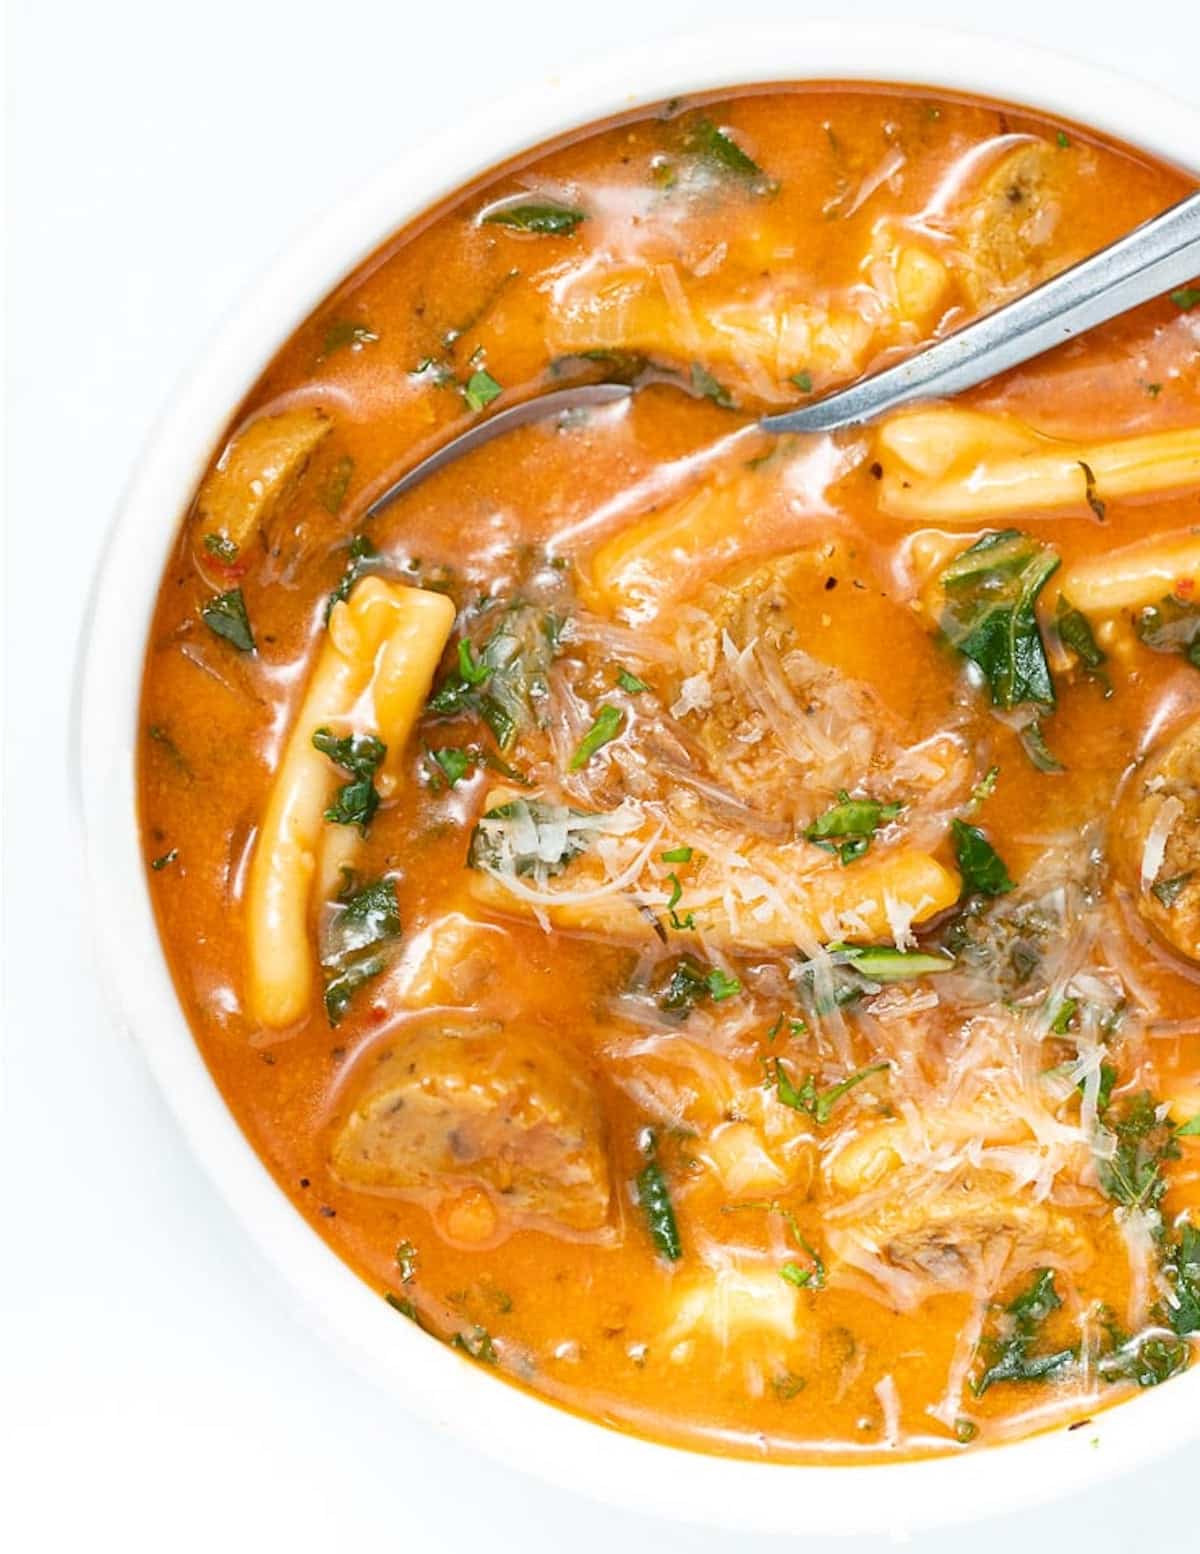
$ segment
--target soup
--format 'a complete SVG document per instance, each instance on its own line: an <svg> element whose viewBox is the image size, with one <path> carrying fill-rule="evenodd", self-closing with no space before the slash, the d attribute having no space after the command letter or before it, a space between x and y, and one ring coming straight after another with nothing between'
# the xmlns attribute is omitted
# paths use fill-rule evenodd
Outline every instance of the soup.
<svg viewBox="0 0 1200 1554"><path fill-rule="evenodd" d="M1186 287L952 403L913 407L861 432L771 440L754 416L828 392L1061 270L1184 195L1188 178L1085 131L977 100L825 85L676 103L589 131L498 171L390 241L299 327L239 409L197 492L162 580L144 671L139 792L149 885L181 1002L217 1084L269 1170L313 1229L407 1320L503 1379L620 1428L703 1449L797 1461L927 1456L1066 1425L1187 1368L1200 1322L1200 465L1199 288ZM498 408L556 386L632 382L637 394L522 427L471 452L368 519L369 505L424 454Z"/></svg>

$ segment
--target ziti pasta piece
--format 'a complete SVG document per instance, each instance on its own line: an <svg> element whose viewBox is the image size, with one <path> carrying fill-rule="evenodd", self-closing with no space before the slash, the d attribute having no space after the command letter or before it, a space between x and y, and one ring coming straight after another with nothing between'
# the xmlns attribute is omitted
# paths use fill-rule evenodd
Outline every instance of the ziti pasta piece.
<svg viewBox="0 0 1200 1554"><path fill-rule="evenodd" d="M247 1000L251 1016L261 1024L280 1029L303 1017L311 1000L314 969L308 926L313 881L326 833L338 833L330 845L339 862L344 858L344 836L352 828L324 825L323 814L339 776L327 757L313 746L313 732L322 727L344 725L373 679L376 730L388 747L392 770L428 691L455 617L454 606L445 595L366 578L330 612L328 634L291 731L264 813L251 866L246 900ZM324 882L337 870L327 864L320 871Z"/></svg>
<svg viewBox="0 0 1200 1554"><path fill-rule="evenodd" d="M332 428L332 422L321 408L309 405L258 418L233 437L198 493L194 549L202 564L214 557L229 564L236 563L239 552L264 525L300 479L314 451Z"/></svg>
<svg viewBox="0 0 1200 1554"><path fill-rule="evenodd" d="M953 905L961 893L959 876L928 853L915 848L902 848L855 862L808 868L795 846L749 843L738 848L738 860L746 871L746 886L731 878L725 860L709 857L688 880L676 932L696 934L728 950L763 950L838 939L854 944L891 940L895 921L920 923ZM573 863L590 845L583 823L562 835L563 868L551 861L549 880L539 883L536 863L516 856L504 831L528 826L531 807L528 796L500 788L490 795L472 846L468 890L476 902L491 909L521 916L539 916L561 928L629 940L643 939L654 931L654 918L668 914L666 885L643 880L637 854L611 879L589 859ZM625 833L627 845L641 850L643 867L657 836ZM556 810L537 829L539 845L563 824ZM691 837L696 855L704 858L712 839Z"/></svg>
<svg viewBox="0 0 1200 1554"><path fill-rule="evenodd" d="M902 413L885 422L876 435L876 455L884 471L877 487L882 510L897 517L969 525L1026 511L1066 508L1100 510L1108 499L1174 490L1200 481L1200 426L1097 442L1051 438L1011 417L949 407Z"/></svg>
<svg viewBox="0 0 1200 1554"><path fill-rule="evenodd" d="M1121 549L1071 562L1064 569L1061 579L1061 590L1075 607L1090 616L1105 616L1154 604L1172 593L1195 598L1195 586L1200 580L1200 536L1191 531L1149 539Z"/></svg>

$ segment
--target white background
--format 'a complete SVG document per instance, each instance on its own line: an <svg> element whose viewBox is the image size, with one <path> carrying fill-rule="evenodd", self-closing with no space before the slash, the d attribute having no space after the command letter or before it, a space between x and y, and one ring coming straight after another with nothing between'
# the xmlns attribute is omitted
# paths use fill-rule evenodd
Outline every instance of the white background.
<svg viewBox="0 0 1200 1554"><path fill-rule="evenodd" d="M5 1005L0 1178L0 1384L6 1440L0 1444L0 1540L16 1554L117 1545L125 1550L394 1548L426 1554L640 1550L761 1554L784 1545L646 1521L555 1493L424 1435L398 1408L344 1368L293 1316L284 1292L185 1150L136 1050L111 1033L98 1002L79 905L75 823L66 775L68 689L85 590L121 485L160 403L240 292L296 230L371 172L474 105L598 50L645 38L647 48L692 22L821 14L826 7L792 3L661 0L454 0L209 0L185 7L162 0L12 0L9 9L8 419L4 910ZM1195 1508L1200 1455L1192 1450L1077 1501L915 1541L922 1554L1065 1550L1181 1554L1200 1545ZM979 24L1139 74L1182 96L1197 96L1195 7L1151 2L1102 10L1095 0L1008 0L976 13ZM967 4L910 2L907 16L963 25Z"/></svg>

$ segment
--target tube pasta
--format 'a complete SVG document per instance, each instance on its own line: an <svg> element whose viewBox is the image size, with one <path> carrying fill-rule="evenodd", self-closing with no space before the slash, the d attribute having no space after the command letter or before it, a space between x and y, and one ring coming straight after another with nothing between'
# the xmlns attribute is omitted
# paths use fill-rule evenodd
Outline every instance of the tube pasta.
<svg viewBox="0 0 1200 1554"><path fill-rule="evenodd" d="M1010 417L948 407L900 414L884 423L876 437L876 451L884 472L878 487L881 510L898 517L974 525L979 521L1029 510L1083 507L1091 501L1168 491L1200 482L1200 426L1132 437L1089 442L1051 438Z"/></svg>
<svg viewBox="0 0 1200 1554"><path fill-rule="evenodd" d="M1192 585L1200 579L1200 537L1189 531L1172 536L1158 537L1113 552L1073 562L1065 569L1061 582L1062 593L1085 614L1101 616L1150 605L1174 592L1191 593Z"/></svg>
<svg viewBox="0 0 1200 1554"><path fill-rule="evenodd" d="M273 416L260 416L235 436L205 480L197 499L198 521L194 536L197 555L204 561L206 546L232 548L234 556L267 520L302 475L311 455L332 428L331 419L317 406L301 406Z"/></svg>
<svg viewBox="0 0 1200 1554"><path fill-rule="evenodd" d="M455 608L447 596L367 578L357 584L347 600L336 603L331 613L328 634L289 737L264 814L250 870L246 903L247 1003L254 1020L279 1029L303 1017L312 995L313 958L308 931L309 902L321 852L321 886L326 889L347 857L344 827L323 827L322 816L337 776L326 757L311 745L316 728L350 719L373 680L375 721L393 762L404 744L426 694L454 620ZM337 833L325 849L323 831Z"/></svg>
<svg viewBox="0 0 1200 1554"><path fill-rule="evenodd" d="M778 882L770 892L740 911L722 867L707 876L703 868L687 886L686 907L697 935L727 950L768 950L837 938L854 943L872 943L892 938L894 916L919 924L954 904L960 893L960 878L925 850L904 848L858 861L850 869L834 864L803 873L788 846L743 847L739 856L752 877L758 868ZM478 904L510 915L541 916L560 928L625 939L643 939L653 932L653 921L644 908L646 893L636 886L605 891L603 877L585 867L572 874L558 903L552 890L540 891L533 900L523 881L515 880L512 888L503 873L475 868L468 875L468 892ZM485 812L514 798L510 790L496 790L485 804ZM699 854L709 846L705 838L691 837Z"/></svg>

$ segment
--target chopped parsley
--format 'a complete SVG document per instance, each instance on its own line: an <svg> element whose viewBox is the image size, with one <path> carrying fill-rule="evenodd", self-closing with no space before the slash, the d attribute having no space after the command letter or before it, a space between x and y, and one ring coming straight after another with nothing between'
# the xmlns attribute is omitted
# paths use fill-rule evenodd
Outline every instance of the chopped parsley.
<svg viewBox="0 0 1200 1554"><path fill-rule="evenodd" d="M474 412L480 412L503 392L502 385L484 369L480 368L472 372L462 389L462 395L469 408Z"/></svg>
<svg viewBox="0 0 1200 1554"><path fill-rule="evenodd" d="M700 396L710 398L718 405L724 408L730 408L733 402L729 393L721 384L701 363L693 361L690 367L690 379L693 392Z"/></svg>
<svg viewBox="0 0 1200 1554"><path fill-rule="evenodd" d="M1200 286L1192 286L1188 285L1175 290L1170 293L1170 300L1180 311L1187 311L1200 304Z"/></svg>
<svg viewBox="0 0 1200 1554"><path fill-rule="evenodd" d="M695 926L694 915L690 912L681 918L676 909L683 893L681 884L676 874L672 872L667 874L667 878L671 883L672 889L666 905L671 925L677 931L693 930Z"/></svg>
<svg viewBox="0 0 1200 1554"><path fill-rule="evenodd" d="M791 375L789 381L803 393L807 394L812 392L813 386L812 374L807 370L801 370Z"/></svg>
<svg viewBox="0 0 1200 1554"><path fill-rule="evenodd" d="M541 722L541 713L549 692L548 674L561 634L561 622L554 616L517 601L508 607L486 643L478 651L467 638L459 639L455 665L442 679L427 702L430 713L446 717L474 715L489 728L501 752L509 752L522 729Z"/></svg>
<svg viewBox="0 0 1200 1554"><path fill-rule="evenodd" d="M839 790L837 803L814 820L804 831L805 838L827 851L836 854L844 866L866 853L876 830L895 819L905 806L898 802L884 804L870 799L851 798L846 790Z"/></svg>
<svg viewBox="0 0 1200 1554"><path fill-rule="evenodd" d="M688 954L674 962L658 997L659 1007L665 1012L686 1020L698 1002L706 1001L721 1002L740 993L742 986L740 980L716 967L707 967Z"/></svg>
<svg viewBox="0 0 1200 1554"><path fill-rule="evenodd" d="M609 703L601 706L593 723L580 742L569 763L570 771L576 771L584 767L601 747L617 738L625 722L625 714L623 710Z"/></svg>
<svg viewBox="0 0 1200 1554"><path fill-rule="evenodd" d="M210 532L205 534L203 542L206 550L216 558L227 565L234 563L239 553L239 547L229 536L222 532Z"/></svg>
<svg viewBox="0 0 1200 1554"><path fill-rule="evenodd" d="M201 608L201 615L205 623L215 635L227 641L240 652L251 653L256 652L256 645L241 588L236 587L207 601Z"/></svg>
<svg viewBox="0 0 1200 1554"><path fill-rule="evenodd" d="M477 1362L494 1366L498 1364L499 1356L493 1340L487 1329L476 1324L468 1333L461 1332L454 1334L450 1341L452 1347L464 1353Z"/></svg>
<svg viewBox="0 0 1200 1554"><path fill-rule="evenodd" d="M1151 893L1163 907L1169 910L1174 906L1193 877L1195 870L1190 870L1151 885Z"/></svg>
<svg viewBox="0 0 1200 1554"><path fill-rule="evenodd" d="M616 683L623 690L630 694L637 694L646 692L650 689L649 685L637 676L623 667L618 667L616 675Z"/></svg>
<svg viewBox="0 0 1200 1554"><path fill-rule="evenodd" d="M686 845L682 845L660 853L661 861L672 863L689 863L693 857L693 849Z"/></svg>
<svg viewBox="0 0 1200 1554"><path fill-rule="evenodd" d="M347 599L356 582L370 571L373 564L379 560L379 553L371 541L364 535L359 534L352 539L348 547L348 558L342 577L328 597L324 618L327 625L335 604Z"/></svg>
<svg viewBox="0 0 1200 1554"><path fill-rule="evenodd" d="M684 142L685 149L698 158L715 172L742 180L757 193L772 193L777 186L767 177L759 166L738 144L728 132L705 117L695 122L687 132Z"/></svg>
<svg viewBox="0 0 1200 1554"><path fill-rule="evenodd" d="M814 1076L810 1071L798 1086L793 1083L779 1058L767 1062L768 1081L773 1078L777 1096L782 1104L808 1115L819 1125L824 1125L829 1119L837 1103L851 1090L875 1074L888 1070L891 1061L885 1060L866 1066L831 1086L818 1090Z"/></svg>

